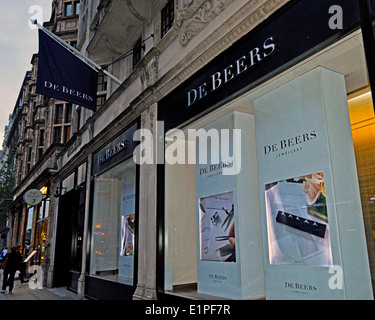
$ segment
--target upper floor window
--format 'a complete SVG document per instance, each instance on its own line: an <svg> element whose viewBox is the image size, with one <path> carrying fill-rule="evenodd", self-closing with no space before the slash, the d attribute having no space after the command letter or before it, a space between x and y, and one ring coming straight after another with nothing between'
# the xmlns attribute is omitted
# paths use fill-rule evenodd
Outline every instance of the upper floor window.
<svg viewBox="0 0 375 320"><path fill-rule="evenodd" d="M141 59L142 55L142 39L140 38L135 45L133 49L133 69Z"/></svg>
<svg viewBox="0 0 375 320"><path fill-rule="evenodd" d="M80 5L79 1L73 1L69 2L66 2L64 8L64 15L67 17L80 14L79 13Z"/></svg>
<svg viewBox="0 0 375 320"><path fill-rule="evenodd" d="M169 0L166 5L161 11L161 38L163 38L166 33L172 28L174 17L174 0Z"/></svg>
<svg viewBox="0 0 375 320"><path fill-rule="evenodd" d="M54 124L62 124L63 116L63 111L64 105L62 104L56 104L55 107L55 115Z"/></svg>
<svg viewBox="0 0 375 320"><path fill-rule="evenodd" d="M102 92L107 90L107 79L105 75L101 73L98 73L97 84L97 90L98 92Z"/></svg>
<svg viewBox="0 0 375 320"><path fill-rule="evenodd" d="M70 44L73 48L77 49L77 41L70 41Z"/></svg>
<svg viewBox="0 0 375 320"><path fill-rule="evenodd" d="M97 84L97 92L96 107L97 109L103 105L106 100L107 94L107 78L104 74L100 73L98 73Z"/></svg>
<svg viewBox="0 0 375 320"><path fill-rule="evenodd" d="M73 14L73 4L71 3L66 3L65 6L65 16L72 16Z"/></svg>
<svg viewBox="0 0 375 320"><path fill-rule="evenodd" d="M68 103L60 103L55 105L54 128L54 133L53 142L58 143L66 143L69 141L71 134L72 107L72 104Z"/></svg>

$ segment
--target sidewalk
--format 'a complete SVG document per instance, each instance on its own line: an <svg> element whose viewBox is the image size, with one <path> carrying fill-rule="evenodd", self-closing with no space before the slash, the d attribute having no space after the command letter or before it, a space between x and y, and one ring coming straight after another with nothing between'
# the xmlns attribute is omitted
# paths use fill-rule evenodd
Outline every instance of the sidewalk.
<svg viewBox="0 0 375 320"><path fill-rule="evenodd" d="M0 293L0 300L79 300L76 294L70 291L63 287L61 288L47 288L43 287L43 289L31 289L27 283L21 284L19 280L15 280L14 284L13 293L10 295L7 289L5 293Z"/></svg>

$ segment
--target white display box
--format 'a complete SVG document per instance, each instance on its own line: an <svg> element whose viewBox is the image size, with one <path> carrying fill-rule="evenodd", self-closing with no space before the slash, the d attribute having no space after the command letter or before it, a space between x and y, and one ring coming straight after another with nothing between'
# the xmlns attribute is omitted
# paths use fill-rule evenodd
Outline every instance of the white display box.
<svg viewBox="0 0 375 320"><path fill-rule="evenodd" d="M373 299L370 274L354 151L350 124L344 76L326 69L318 67L287 83L282 85L254 101L260 198L263 234L266 294L267 299ZM314 177L314 186L320 189L316 196L325 195L318 205L320 212L315 215L308 211L310 205L317 201L307 185L307 180ZM279 211L291 214L291 219L297 217L305 219L312 224L310 229L289 220L281 220ZM311 233L314 222L324 225L323 238Z"/></svg>
<svg viewBox="0 0 375 320"><path fill-rule="evenodd" d="M256 157L254 115L233 111L228 114L210 123L203 128L208 131L212 128L216 130L229 129L232 133L234 129L241 129L241 146L240 151L241 161L241 171L237 174L229 175L223 174L222 166L232 162L220 157L220 163L215 166L210 162L203 164L198 163L199 152L197 148L196 183L197 217L197 271L198 293L212 295L234 299L253 299L265 297L264 283L263 260L258 184ZM234 227L235 245L227 238L232 226ZM233 135L230 139L230 151L233 152ZM208 141L208 150L210 150L210 141ZM208 152L208 160L210 160L210 152ZM226 220L231 214L233 218Z"/></svg>

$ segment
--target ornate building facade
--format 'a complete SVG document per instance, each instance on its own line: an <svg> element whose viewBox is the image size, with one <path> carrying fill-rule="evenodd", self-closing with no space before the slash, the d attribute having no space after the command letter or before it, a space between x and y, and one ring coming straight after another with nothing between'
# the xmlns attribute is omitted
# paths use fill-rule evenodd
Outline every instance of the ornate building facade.
<svg viewBox="0 0 375 320"><path fill-rule="evenodd" d="M49 267L51 238L54 225L54 214L50 210L54 205L55 198L50 194L54 187L53 177L57 171L57 157L71 137L71 127L72 105L63 101L59 101L35 93L38 70L38 54L34 54L31 59L31 70L27 72L13 116L15 118L10 129L12 131L8 136L9 143L16 148L15 163L15 182L11 221L10 246L22 245L25 257L35 251L36 251L30 263L42 266L43 271L46 275ZM51 19L43 25L70 44L76 46L79 7L79 2L65 1L53 1ZM39 205L33 206L26 204L23 198L25 193L31 189L39 189L43 195L43 199Z"/></svg>

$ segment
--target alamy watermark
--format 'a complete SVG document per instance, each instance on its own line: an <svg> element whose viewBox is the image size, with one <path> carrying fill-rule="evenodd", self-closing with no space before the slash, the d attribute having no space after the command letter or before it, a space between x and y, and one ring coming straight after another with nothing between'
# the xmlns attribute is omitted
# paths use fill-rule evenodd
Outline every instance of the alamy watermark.
<svg viewBox="0 0 375 320"><path fill-rule="evenodd" d="M28 284L30 289L43 289L43 270L41 266L37 265L31 265L28 270L28 273L33 275L29 278Z"/></svg>
<svg viewBox="0 0 375 320"><path fill-rule="evenodd" d="M31 15L32 15L28 23L29 28L33 30L38 28L36 25L31 22L32 21L36 20L42 22L43 20L43 10L41 6L37 5L33 5L29 7L28 13Z"/></svg>
<svg viewBox="0 0 375 320"><path fill-rule="evenodd" d="M139 129L134 133L133 140L141 143L134 149L133 158L136 164L168 164L172 165L177 164L221 165L223 175L236 175L240 173L241 169L241 129L218 129L212 128L208 130L202 128L198 129L189 129L185 131L178 129L171 129L164 135L164 121L157 121L157 138L149 129ZM164 142L164 136L166 137Z"/></svg>
<svg viewBox="0 0 375 320"><path fill-rule="evenodd" d="M333 30L340 29L340 30L343 29L343 10L341 6L339 5L332 5L329 9L328 13L331 14L331 17L330 17L328 22L329 28Z"/></svg>
<svg viewBox="0 0 375 320"><path fill-rule="evenodd" d="M335 290L339 289L339 290L343 289L343 269L341 266L337 265L333 265L328 269L329 274L333 274L329 279L328 284L329 288L333 290Z"/></svg>

